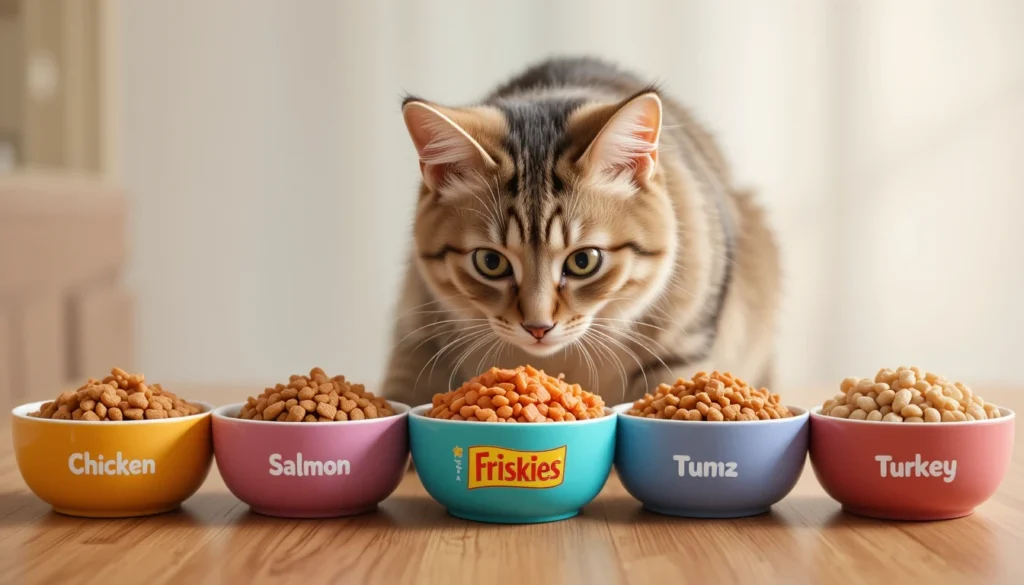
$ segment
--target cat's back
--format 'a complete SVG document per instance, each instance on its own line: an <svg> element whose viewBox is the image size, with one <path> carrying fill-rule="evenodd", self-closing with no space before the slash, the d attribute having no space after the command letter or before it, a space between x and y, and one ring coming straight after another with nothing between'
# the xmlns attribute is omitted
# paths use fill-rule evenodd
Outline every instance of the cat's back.
<svg viewBox="0 0 1024 585"><path fill-rule="evenodd" d="M588 57L558 57L541 62L526 69L500 85L484 99L485 104L501 104L514 103L532 107L516 109L528 111L540 108L557 108L563 111L570 111L572 106L591 101L603 101L622 100L657 86L650 80L646 80L637 74L596 58ZM724 186L731 183L729 169L724 156L712 136L691 115L683 105L666 92L659 91L663 104L663 142L671 143L673 151L686 158L698 157L703 165L710 167Z"/></svg>

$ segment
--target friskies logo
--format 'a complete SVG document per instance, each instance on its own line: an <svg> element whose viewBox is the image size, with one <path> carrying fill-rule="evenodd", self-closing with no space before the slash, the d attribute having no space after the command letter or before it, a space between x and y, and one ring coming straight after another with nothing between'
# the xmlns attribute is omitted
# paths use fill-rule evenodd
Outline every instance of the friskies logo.
<svg viewBox="0 0 1024 585"><path fill-rule="evenodd" d="M519 451L490 446L474 446L468 448L469 465L468 490L491 487L506 487L540 489L557 487L563 483L567 446L545 451Z"/></svg>

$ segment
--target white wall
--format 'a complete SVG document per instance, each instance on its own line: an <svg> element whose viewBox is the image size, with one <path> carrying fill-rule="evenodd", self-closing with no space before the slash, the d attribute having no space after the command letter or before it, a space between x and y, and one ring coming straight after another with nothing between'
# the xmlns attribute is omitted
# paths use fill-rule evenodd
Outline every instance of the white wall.
<svg viewBox="0 0 1024 585"><path fill-rule="evenodd" d="M403 90L453 104L470 102L525 63L552 53L597 53L658 78L718 134L742 181L760 190L784 246L787 296L779 342L780 386L794 387L910 362L962 376L1024 380L1024 366L1012 359L1024 336L1024 308L1016 292L1023 283L1024 238L1014 226L1023 209L1024 51L1019 35L1022 3L1004 2L703 2L527 1L493 4L468 0L286 3L274 1L121 1L123 173L137 205L133 282L140 294L140 366L156 379L271 381L316 364L364 380L376 380L386 355L394 297L407 246L417 168L397 108Z"/></svg>

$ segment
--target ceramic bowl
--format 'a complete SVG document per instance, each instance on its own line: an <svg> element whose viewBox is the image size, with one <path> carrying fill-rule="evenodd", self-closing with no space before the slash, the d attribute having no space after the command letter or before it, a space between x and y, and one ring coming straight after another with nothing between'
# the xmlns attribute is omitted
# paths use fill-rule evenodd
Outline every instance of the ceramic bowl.
<svg viewBox="0 0 1024 585"><path fill-rule="evenodd" d="M30 490L60 513L76 516L112 518L150 515L174 510L198 489L208 475L212 461L210 418L211 405L191 400L204 411L188 417L134 421L109 421L55 420L30 417L44 402L25 404L12 410L12 429L14 448L19 469Z"/></svg>
<svg viewBox="0 0 1024 585"><path fill-rule="evenodd" d="M412 457L418 474L427 492L454 516L474 521L500 523L534 523L555 521L572 517L597 496L606 482L612 468L617 418L607 408L605 417L580 421L512 424L457 421L428 418L427 414L433 405L427 404L413 408L409 420Z"/></svg>
<svg viewBox="0 0 1024 585"><path fill-rule="evenodd" d="M787 406L796 416L783 419L721 422L650 419L626 414L633 404L627 403L614 407L619 418L615 462L616 469L626 490L652 512L668 515L701 518L729 518L755 515L766 512L792 490L801 475L807 456L809 428L807 410Z"/></svg>
<svg viewBox="0 0 1024 585"><path fill-rule="evenodd" d="M258 421L236 418L244 403L238 403L216 408L212 416L214 452L218 468L230 491L257 513L287 518L321 518L347 516L372 511L398 487L408 466L408 453L407 405L391 402L396 414L380 418L321 423Z"/></svg>
<svg viewBox="0 0 1024 585"><path fill-rule="evenodd" d="M821 415L819 406L811 411L810 458L815 475L827 493L849 512L875 518L899 520L940 520L966 516L995 493L1010 467L1014 437L1015 414L1007 408L1001 408L1001 418L981 421L930 423L895 423L834 418Z"/></svg>

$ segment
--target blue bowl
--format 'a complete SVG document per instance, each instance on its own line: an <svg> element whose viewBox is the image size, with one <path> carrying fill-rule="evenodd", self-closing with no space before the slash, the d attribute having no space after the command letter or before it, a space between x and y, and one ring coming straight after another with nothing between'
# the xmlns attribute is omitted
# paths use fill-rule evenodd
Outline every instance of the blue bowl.
<svg viewBox="0 0 1024 585"><path fill-rule="evenodd" d="M809 419L806 409L788 407L795 417L774 420L720 422L649 419L626 414L633 404L622 404L613 408L619 418L615 462L615 467L626 490L648 510L660 514L699 518L734 518L764 513L791 491L801 475L808 453Z"/></svg>
<svg viewBox="0 0 1024 585"><path fill-rule="evenodd" d="M582 421L523 424L483 423L426 418L431 404L415 407L410 413L409 428L411 451L416 470L427 492L454 516L472 521L518 524L548 522L573 517L601 491L612 469L618 417L608 409L605 417Z"/></svg>

